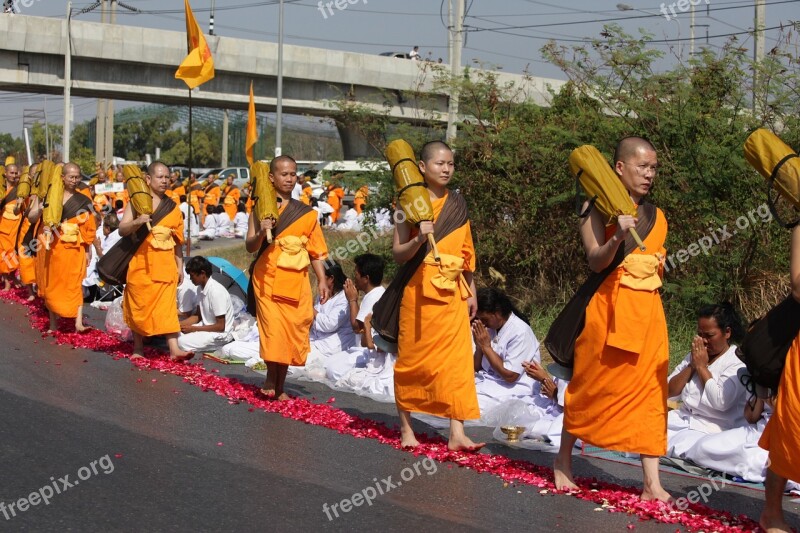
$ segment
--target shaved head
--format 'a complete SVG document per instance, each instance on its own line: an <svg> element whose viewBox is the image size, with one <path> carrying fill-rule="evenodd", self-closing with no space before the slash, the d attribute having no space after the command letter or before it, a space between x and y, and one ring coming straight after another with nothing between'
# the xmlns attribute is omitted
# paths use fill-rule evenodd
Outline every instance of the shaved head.
<svg viewBox="0 0 800 533"><path fill-rule="evenodd" d="M76 174L80 177L81 173L79 166L75 163L69 162L64 164L62 168L62 176L66 176L70 174Z"/></svg>
<svg viewBox="0 0 800 533"><path fill-rule="evenodd" d="M641 149L647 152L651 151L656 152L655 148L650 141L642 137L636 136L631 136L621 139L617 144L614 155L614 162L615 164L620 161L625 161L629 159Z"/></svg>
<svg viewBox="0 0 800 533"><path fill-rule="evenodd" d="M152 176L156 173L158 169L162 168L167 176L170 174L169 169L164 163L159 161L155 161L150 164L147 169L147 174Z"/></svg>
<svg viewBox="0 0 800 533"><path fill-rule="evenodd" d="M286 155L282 155L278 156L271 160L270 165L270 173L274 174L277 170L277 165L283 162L290 162L296 166L296 160L290 156Z"/></svg>
<svg viewBox="0 0 800 533"><path fill-rule="evenodd" d="M420 154L420 160L424 162L430 161L434 157L438 151L443 149L452 152L452 148L446 143L442 141L432 141L425 144L422 148Z"/></svg>

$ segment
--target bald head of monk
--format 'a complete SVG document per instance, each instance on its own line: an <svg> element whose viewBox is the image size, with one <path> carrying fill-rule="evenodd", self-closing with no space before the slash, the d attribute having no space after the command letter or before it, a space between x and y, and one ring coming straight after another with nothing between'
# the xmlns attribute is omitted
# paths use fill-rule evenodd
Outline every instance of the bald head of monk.
<svg viewBox="0 0 800 533"><path fill-rule="evenodd" d="M614 159L614 168L621 181L630 194L632 199L638 204L640 200L650 192L656 175L658 163L656 151L654 147L648 140L641 137L632 136L621 139L615 150Z"/></svg>
<svg viewBox="0 0 800 533"><path fill-rule="evenodd" d="M62 168L62 178L64 182L65 190L72 192L74 192L82 176L79 166L71 162L65 163Z"/></svg>
<svg viewBox="0 0 800 533"><path fill-rule="evenodd" d="M20 176L20 167L16 164L12 164L5 167L5 175L8 185L15 186L19 182Z"/></svg>
<svg viewBox="0 0 800 533"><path fill-rule="evenodd" d="M164 195L165 191L169 188L170 182L170 172L168 167L163 163L157 161L150 164L147 169L147 181L154 193L160 197Z"/></svg>

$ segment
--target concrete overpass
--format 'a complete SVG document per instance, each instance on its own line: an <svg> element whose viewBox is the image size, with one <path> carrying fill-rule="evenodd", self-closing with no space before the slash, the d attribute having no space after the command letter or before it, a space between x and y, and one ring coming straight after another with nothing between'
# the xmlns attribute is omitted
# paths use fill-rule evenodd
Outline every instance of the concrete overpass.
<svg viewBox="0 0 800 533"><path fill-rule="evenodd" d="M343 98L381 111L388 107L390 115L396 119L417 124L446 120L448 95L433 88L433 64L386 57L284 44L283 109L284 113L330 116L337 114L331 103ZM74 96L103 98L188 106L188 90L183 82L174 78L174 72L187 53L185 32L87 22L73 19L70 26L71 60L71 91ZM0 16L0 90L22 92L63 94L65 85L65 52L67 48L67 20L20 15ZM278 46L274 43L207 35L215 61L216 77L191 94L195 106L231 109L247 109L249 86L252 79L258 111L275 111L277 90ZM512 81L523 89L524 96L539 104L547 104L547 85L559 88L563 81L498 73L500 84ZM339 127L346 158L365 156L366 143L345 127ZM414 94L425 93L426 106L416 101Z"/></svg>

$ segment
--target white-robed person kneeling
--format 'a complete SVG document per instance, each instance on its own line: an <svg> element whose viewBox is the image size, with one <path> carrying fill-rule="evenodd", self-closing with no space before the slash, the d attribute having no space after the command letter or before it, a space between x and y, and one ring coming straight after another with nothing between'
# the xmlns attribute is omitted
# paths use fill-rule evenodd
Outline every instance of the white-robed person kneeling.
<svg viewBox="0 0 800 533"><path fill-rule="evenodd" d="M691 351L669 376L668 397L681 400L681 407L669 412L667 419L667 456L684 459L688 451L703 437L746 425L744 410L746 391L740 380L740 375L746 370L744 364L736 355L736 345L730 344L731 339L738 339L743 335L744 330L736 313L731 305L727 304L705 306L698 312L698 331L693 340Z"/></svg>
<svg viewBox="0 0 800 533"><path fill-rule="evenodd" d="M476 347L474 358L475 369L477 373L475 379L479 406L482 414L504 402L514 399L527 399L531 397L535 381L524 372L523 363L541 361L539 342L531 328L521 317L506 294L494 288L482 288L477 293L478 310L472 326L473 336Z"/></svg>
<svg viewBox="0 0 800 533"><path fill-rule="evenodd" d="M393 369L396 356L376 348L373 341L374 332L371 327L371 319L373 308L386 290L381 286L386 262L380 257L373 254L362 254L354 258L355 266L354 279L346 281L344 289L351 312L351 325L354 332L360 336L356 345L348 350L335 354L328 358L325 369L328 381L339 387L380 396L393 396ZM365 293L360 305L358 305L358 291Z"/></svg>
<svg viewBox="0 0 800 533"><path fill-rule="evenodd" d="M325 262L325 282L329 287L331 295L324 304L320 304L318 299L314 307L314 315L309 334L311 349L304 367L289 367L292 375L318 381L325 380L325 365L328 359L332 355L348 349L355 344L356 340L350 321L350 309L344 290L344 284L347 279L340 265L335 262L329 263Z"/></svg>
<svg viewBox="0 0 800 533"><path fill-rule="evenodd" d="M230 294L220 283L211 278L212 272L212 264L203 256L193 256L187 260L185 271L197 288L197 307L194 313L180 322L181 332L178 338L178 344L181 350L195 353L212 352L233 341L234 312Z"/></svg>

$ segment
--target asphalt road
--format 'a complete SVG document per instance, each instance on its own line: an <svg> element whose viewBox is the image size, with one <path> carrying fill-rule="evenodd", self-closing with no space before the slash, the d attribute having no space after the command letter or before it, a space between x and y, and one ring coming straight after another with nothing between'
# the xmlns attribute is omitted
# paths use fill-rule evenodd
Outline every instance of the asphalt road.
<svg viewBox="0 0 800 533"><path fill-rule="evenodd" d="M359 439L233 404L212 393L206 393L174 376L140 370L125 360L116 361L105 354L55 345L30 328L23 306L0 302L0 411L0 477L0 530L153 531L277 531L379 529L390 531L441 530L626 531L629 524L639 531L675 531L675 526L638 521L637 517L593 511L597 505L564 495L540 495L538 487L505 486L499 478L450 465L426 461L368 439ZM395 424L393 406L338 392L317 384L292 383L291 394L322 397L336 396L336 406L358 415ZM576 458L577 475L596 476L625 485L636 485L641 473L632 466ZM762 495L752 490L727 489L712 496L712 505L757 517ZM395 488L343 513L342 501L364 493L390 475ZM488 449L549 466L551 454L512 450L495 443ZM673 494L691 490L698 480L669 474L664 479ZM261 382L261 376L234 365L217 367L222 372L253 383ZM415 475L401 485L395 483L417 463ZM338 517L330 509L338 503Z"/></svg>

